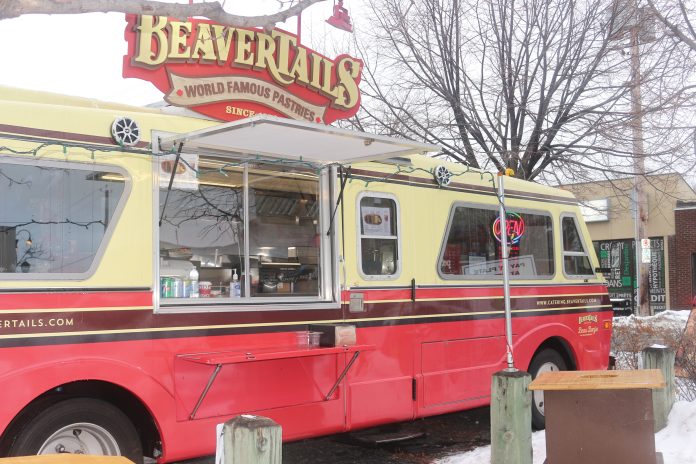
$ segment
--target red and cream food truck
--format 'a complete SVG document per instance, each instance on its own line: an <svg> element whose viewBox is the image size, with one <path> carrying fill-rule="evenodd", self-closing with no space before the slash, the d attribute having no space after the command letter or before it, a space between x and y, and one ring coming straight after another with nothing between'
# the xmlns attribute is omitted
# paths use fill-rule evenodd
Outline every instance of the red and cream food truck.
<svg viewBox="0 0 696 464"><path fill-rule="evenodd" d="M166 18L129 17L128 74L158 73L157 82L173 100L205 96L195 108L213 117L228 113L231 123L196 117L190 110L138 107L0 87L0 392L0 452L3 456L68 452L126 456L138 463L146 456L167 462L215 453L216 425L245 412L270 417L282 426L284 441L329 434L486 405L490 400L491 374L507 366L500 233L510 240L511 306L515 365L534 374L551 369L602 369L608 366L612 310L576 200L567 192L507 177L506 182L507 231L501 231L494 177L422 155L439 149L431 145L335 128L324 124L356 108L360 61L345 57L332 61L306 50L285 33L233 29L201 22L174 24ZM229 77L183 71L192 56L215 70L225 67L244 74ZM534 397L534 424L543 426L543 399ZM153 61L138 67L136 58ZM251 66L230 66L237 59Z"/></svg>

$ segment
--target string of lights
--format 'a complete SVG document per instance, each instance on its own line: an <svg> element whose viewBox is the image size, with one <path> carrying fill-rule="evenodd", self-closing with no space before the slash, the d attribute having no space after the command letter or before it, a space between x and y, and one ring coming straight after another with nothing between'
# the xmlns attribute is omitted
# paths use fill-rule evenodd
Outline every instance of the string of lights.
<svg viewBox="0 0 696 464"><path fill-rule="evenodd" d="M16 137L13 139L25 142L38 143L34 147L24 150L6 146L0 146L0 154L9 155L22 155L41 156L44 151L59 149L66 157L72 149L81 149L90 153L90 158L94 160L96 152L114 152L144 155L156 157L169 157L176 154L173 148L170 152L155 153L150 148L139 150L127 148L122 145L114 146L106 146L64 142L47 142L25 137ZM253 157L248 157L233 161L226 162L219 167L208 169L197 167L181 156L180 161L198 177L208 172L217 172L223 176L228 177L227 171L231 168L237 168L249 163L254 163L292 167L299 167L314 170L317 175L324 169L331 167L348 167L341 163L332 163L322 166L307 161L269 158L258 155ZM395 165L396 170L381 177L363 177L349 174L349 183L355 180L363 182L367 186L376 182L386 182L400 175L408 175L421 172L435 177L435 168L427 169L419 167ZM492 185L495 186L495 176L492 172L480 171L475 171L466 166L465 170L448 173L450 177L455 178L471 173L478 172L482 181L488 176ZM506 176L515 175L509 167L505 172ZM17 182L17 180L7 179L11 182Z"/></svg>
<svg viewBox="0 0 696 464"><path fill-rule="evenodd" d="M43 221L31 220L26 222L14 224L15 225L10 226L11 229L15 229L31 225L59 225L68 224L81 227L88 229L93 225L100 225L106 227L105 223L101 220L97 220L86 222L78 222L67 218L62 221Z"/></svg>
<svg viewBox="0 0 696 464"><path fill-rule="evenodd" d="M394 172L386 174L381 177L364 177L353 174L348 166L341 163L332 163L325 165L319 165L301 160L276 159L266 158L259 155L226 162L218 167L206 170L191 163L184 157L180 157L179 161L195 174L197 178L209 172L217 172L224 177L228 177L228 170L232 168L239 168L252 163L290 167L299 167L310 170L314 170L316 175L320 174L323 169L338 167L349 182L358 181L364 182L366 187L375 182L388 182L402 175L410 175L416 173L423 173L435 179L439 186L443 187L439 177L442 166L428 169L420 167L396 165ZM174 148L169 152L154 153L149 145L147 149L135 149L122 146L106 146L53 141L49 142L23 137L13 137L14 140L37 144L31 148L23 149L14 148L9 146L0 146L0 155L28 156L38 157L44 154L51 155L58 151L67 157L72 150L83 150L90 154L90 159L95 160L95 155L100 152L150 156L158 158L177 156ZM499 205L506 216L508 214L504 199L496 190L495 173L474 170L466 165L464 170L452 172L445 168L446 179L448 184L451 178L456 178L469 174L478 173L482 182L487 176L492 185ZM96 224L104 225L104 221L93 221L85 223L77 222L67 218L63 221L37 221L33 220L12 226L16 228L31 225L69 224L87 229ZM0 168L0 175L12 184L22 184L22 181L13 179L4 174ZM501 175L514 176L514 172L509 168Z"/></svg>

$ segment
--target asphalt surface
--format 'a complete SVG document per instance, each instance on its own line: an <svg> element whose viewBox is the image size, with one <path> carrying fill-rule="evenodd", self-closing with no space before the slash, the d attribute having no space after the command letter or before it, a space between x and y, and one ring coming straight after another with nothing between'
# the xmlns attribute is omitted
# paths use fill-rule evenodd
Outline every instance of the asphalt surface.
<svg viewBox="0 0 696 464"><path fill-rule="evenodd" d="M283 464L412 464L420 464L431 463L436 459L463 452L490 443L490 411L487 407L462 412L449 414L349 433L335 435L283 444ZM375 439L391 438L403 435L421 435L420 437L395 443L378 445L374 444ZM186 464L214 464L214 456L184 462Z"/></svg>

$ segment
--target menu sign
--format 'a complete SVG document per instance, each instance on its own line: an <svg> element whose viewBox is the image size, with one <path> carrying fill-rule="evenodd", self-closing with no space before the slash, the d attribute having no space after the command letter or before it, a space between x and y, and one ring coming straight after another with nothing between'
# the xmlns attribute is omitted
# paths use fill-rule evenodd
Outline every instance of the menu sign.
<svg viewBox="0 0 696 464"><path fill-rule="evenodd" d="M194 154L185 154L181 153L178 163L176 160L177 154L169 154L161 156L158 160L159 164L159 183L161 188L169 188L170 179L172 189L189 190L198 190L198 155ZM177 171L172 175L174 169Z"/></svg>
<svg viewBox="0 0 696 464"><path fill-rule="evenodd" d="M365 235L378 236L392 236L391 220L390 215L391 209L387 207L371 207L363 206L361 209L363 233Z"/></svg>
<svg viewBox="0 0 696 464"><path fill-rule="evenodd" d="M277 29L270 31L225 26L200 19L181 21L167 17L127 15L126 39L129 53L124 57L123 76L143 79L151 82L165 94L165 100L172 105L185 107L216 119L228 121L249 117L261 113L326 124L353 116L360 106L359 86L363 64L361 60L343 54L332 60L300 44L296 35Z"/></svg>

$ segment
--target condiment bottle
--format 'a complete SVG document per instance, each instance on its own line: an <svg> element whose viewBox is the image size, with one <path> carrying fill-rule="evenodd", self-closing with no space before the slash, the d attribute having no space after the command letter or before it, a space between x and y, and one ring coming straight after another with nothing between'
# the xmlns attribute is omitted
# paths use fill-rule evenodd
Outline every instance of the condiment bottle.
<svg viewBox="0 0 696 464"><path fill-rule="evenodd" d="M189 272L190 288L189 297L194 298L199 298L199 273L195 267Z"/></svg>
<svg viewBox="0 0 696 464"><path fill-rule="evenodd" d="M241 286L239 280L239 276L238 276L236 268L232 270L234 271L232 278L232 281L230 285L230 297L233 298L239 298L241 295Z"/></svg>

